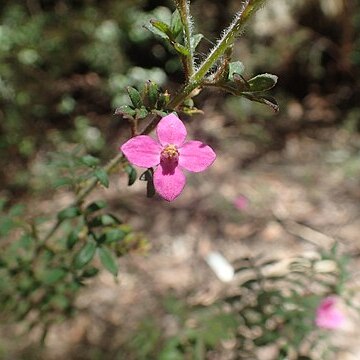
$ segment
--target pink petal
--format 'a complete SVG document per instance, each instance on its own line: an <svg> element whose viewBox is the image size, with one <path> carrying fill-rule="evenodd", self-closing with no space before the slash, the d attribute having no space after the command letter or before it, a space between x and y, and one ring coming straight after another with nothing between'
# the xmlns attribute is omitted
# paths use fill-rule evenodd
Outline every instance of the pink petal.
<svg viewBox="0 0 360 360"><path fill-rule="evenodd" d="M248 198L243 195L238 195L234 200L234 205L239 211L244 210L248 207L249 203L249 202Z"/></svg>
<svg viewBox="0 0 360 360"><path fill-rule="evenodd" d="M345 315L338 309L336 305L337 301L335 297L329 296L321 301L316 311L316 317L315 322L318 327L328 329L336 329L341 328L345 321Z"/></svg>
<svg viewBox="0 0 360 360"><path fill-rule="evenodd" d="M185 186L186 180L185 176L179 167L165 162L165 163L162 162L157 168L154 173L154 186L159 195L168 201L172 201L179 196Z"/></svg>
<svg viewBox="0 0 360 360"><path fill-rule="evenodd" d="M216 158L216 154L211 147L199 141L187 141L179 150L179 165L189 171L195 172L199 172L204 170L210 166L214 162Z"/></svg>
<svg viewBox="0 0 360 360"><path fill-rule="evenodd" d="M181 120L174 114L170 114L162 118L158 125L156 130L158 138L160 143L165 146L165 145L172 144L177 146L181 146L184 142L187 135L187 132L185 126Z"/></svg>
<svg viewBox="0 0 360 360"><path fill-rule="evenodd" d="M149 168L158 165L160 161L161 147L156 141L149 136L145 135L140 135L132 138L122 145L120 149L125 155L129 162L140 167L144 167Z"/></svg>

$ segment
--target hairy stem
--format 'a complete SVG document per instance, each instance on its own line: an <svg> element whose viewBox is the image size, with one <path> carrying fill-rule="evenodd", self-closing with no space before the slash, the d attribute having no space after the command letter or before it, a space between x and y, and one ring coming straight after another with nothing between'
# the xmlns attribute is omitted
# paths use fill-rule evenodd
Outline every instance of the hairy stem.
<svg viewBox="0 0 360 360"><path fill-rule="evenodd" d="M222 36L206 58L194 74L192 79L194 82L198 82L205 77L208 72L218 59L222 56L229 46L231 46L236 36L243 27L244 24L248 17L246 14L248 14L248 9L252 0L246 0L230 25L224 32Z"/></svg>
<svg viewBox="0 0 360 360"><path fill-rule="evenodd" d="M188 0L175 0L176 6L179 12L183 27L185 47L188 49L189 53L185 60L186 62L186 67L187 75L186 73L187 81L193 75L194 71L194 50L191 45L192 33L192 22L190 12L189 4Z"/></svg>
<svg viewBox="0 0 360 360"><path fill-rule="evenodd" d="M201 86L208 72L234 42L235 38L243 28L245 24L252 14L262 6L266 0L245 0L243 3L241 8L228 28L224 32L222 36L203 62L200 65L189 80L188 84L184 85L181 89L175 96L172 102L172 105L180 103L187 98L192 91L198 87Z"/></svg>

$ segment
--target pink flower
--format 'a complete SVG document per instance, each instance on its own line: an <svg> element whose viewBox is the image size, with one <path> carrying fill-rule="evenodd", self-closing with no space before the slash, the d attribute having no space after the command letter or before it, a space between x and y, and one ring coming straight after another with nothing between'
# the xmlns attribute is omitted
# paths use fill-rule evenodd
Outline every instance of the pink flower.
<svg viewBox="0 0 360 360"><path fill-rule="evenodd" d="M121 146L121 150L130 162L135 165L141 167L148 168L157 166L154 175L154 186L159 195L168 201L172 201L179 196L185 185L186 179L181 169L183 169L193 172L200 172L206 169L215 161L216 155L211 147L199 141L185 141L187 134L186 128L181 120L174 114L170 114L161 119L156 130L158 141L146 135L141 135L133 137Z"/></svg>
<svg viewBox="0 0 360 360"><path fill-rule="evenodd" d="M238 195L234 200L234 205L236 208L237 209L241 211L241 210L245 210L248 206L249 204L249 202L248 198L243 195Z"/></svg>
<svg viewBox="0 0 360 360"><path fill-rule="evenodd" d="M343 313L336 307L337 301L336 297L332 296L328 296L322 300L317 308L316 313L316 317L315 322L318 327L326 329L336 329L341 328L345 321L345 317Z"/></svg>

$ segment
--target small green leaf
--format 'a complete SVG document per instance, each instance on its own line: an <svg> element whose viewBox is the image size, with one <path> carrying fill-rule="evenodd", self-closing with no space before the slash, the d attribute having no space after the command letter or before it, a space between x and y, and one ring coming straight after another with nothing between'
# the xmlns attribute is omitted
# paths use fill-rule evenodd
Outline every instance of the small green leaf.
<svg viewBox="0 0 360 360"><path fill-rule="evenodd" d="M101 184L107 188L108 186L109 188L109 180L107 172L103 169L100 168L95 170L94 174Z"/></svg>
<svg viewBox="0 0 360 360"><path fill-rule="evenodd" d="M124 239L128 232L125 231L120 229L109 229L105 234L105 238L104 242L108 244L110 243L117 242Z"/></svg>
<svg viewBox="0 0 360 360"><path fill-rule="evenodd" d="M151 198L152 197L154 196L156 192L155 189L153 181L153 174L154 172L152 168L150 168L140 175L139 180L142 181L146 181L147 183L147 197Z"/></svg>
<svg viewBox="0 0 360 360"><path fill-rule="evenodd" d="M152 180L153 176L153 170L154 169L150 168L148 169L140 175L139 180L142 181L147 181Z"/></svg>
<svg viewBox="0 0 360 360"><path fill-rule="evenodd" d="M71 250L75 245L77 242L79 238L78 237L78 233L76 231L72 231L68 236L66 242L67 249Z"/></svg>
<svg viewBox="0 0 360 360"><path fill-rule="evenodd" d="M131 106L127 105L123 105L121 106L115 110L115 115L119 115L123 117L124 118L128 119L132 119L133 117L136 113L134 109Z"/></svg>
<svg viewBox="0 0 360 360"><path fill-rule="evenodd" d="M136 116L134 116L138 119L141 119L145 118L148 114L148 112L147 110L144 106L140 106L142 107L136 109L135 112L136 112Z"/></svg>
<svg viewBox="0 0 360 360"><path fill-rule="evenodd" d="M170 40L169 36L164 33L164 32L160 30L152 24L154 23L152 22L156 22L158 20L151 20L150 23L151 23L149 27L149 25L145 25L144 27L155 35L160 37L165 40L169 41ZM172 34L171 35L172 37Z"/></svg>
<svg viewBox="0 0 360 360"><path fill-rule="evenodd" d="M192 36L191 41L191 46L192 50L195 50L198 45L204 36L205 35L198 33L200 34L196 34Z"/></svg>
<svg viewBox="0 0 360 360"><path fill-rule="evenodd" d="M154 196L155 196L156 192L153 181L153 179L151 179L151 180L147 182L147 197L150 198Z"/></svg>
<svg viewBox="0 0 360 360"><path fill-rule="evenodd" d="M184 46L178 43L174 43L173 45L176 51L181 55L185 56L189 56L190 53L188 49Z"/></svg>
<svg viewBox="0 0 360 360"><path fill-rule="evenodd" d="M98 200L91 203L86 207L85 212L88 213L92 213L102 209L106 207L107 205L106 201L102 200Z"/></svg>
<svg viewBox="0 0 360 360"><path fill-rule="evenodd" d="M158 100L158 107L159 109L163 109L166 108L167 104L169 103L170 97L169 93L166 90L165 93L160 93Z"/></svg>
<svg viewBox="0 0 360 360"><path fill-rule="evenodd" d="M74 206L71 207L69 207L59 212L57 216L58 218L58 220L62 221L68 219L74 218L82 214L79 208Z"/></svg>
<svg viewBox="0 0 360 360"><path fill-rule="evenodd" d="M159 89L157 84L151 81L149 81L149 87L148 94L149 102L149 106L151 109L156 107L156 104L158 100L159 94Z"/></svg>
<svg viewBox="0 0 360 360"><path fill-rule="evenodd" d="M121 224L121 221L113 215L109 214L104 214L94 218L89 222L89 226L92 227L105 226L109 226L114 225Z"/></svg>
<svg viewBox="0 0 360 360"><path fill-rule="evenodd" d="M128 175L128 186L130 186L134 184L136 180L137 176L137 173L134 167L129 164L127 165L126 165L124 169L125 171Z"/></svg>
<svg viewBox="0 0 360 360"><path fill-rule="evenodd" d="M100 260L103 266L111 273L115 276L117 276L118 272L118 264L116 259L111 251L104 247L100 247L98 250Z"/></svg>
<svg viewBox="0 0 360 360"><path fill-rule="evenodd" d="M80 250L77 254L75 258L74 263L75 268L80 269L82 268L92 260L95 254L96 248L97 246L95 241L91 240L89 240Z"/></svg>
<svg viewBox="0 0 360 360"><path fill-rule="evenodd" d="M261 74L256 76L249 80L248 81L249 87L250 85L250 91L253 92L259 92L268 90L272 88L276 85L278 78L276 75L269 74L265 73L267 74Z"/></svg>
<svg viewBox="0 0 360 360"><path fill-rule="evenodd" d="M99 164L100 160L97 158L91 155L85 155L80 159L83 164L89 167L93 167Z"/></svg>
<svg viewBox="0 0 360 360"><path fill-rule="evenodd" d="M57 269L52 269L48 270L42 275L42 279L41 279L44 284L49 285L53 284L59 281L65 277L67 273L64 269L60 268L55 268Z"/></svg>
<svg viewBox="0 0 360 360"><path fill-rule="evenodd" d="M143 105L142 104L141 96L138 90L130 86L128 86L127 89L127 91L132 102L135 108L139 108Z"/></svg>
<svg viewBox="0 0 360 360"><path fill-rule="evenodd" d="M183 26L181 20L180 14L178 10L175 10L172 15L171 18L171 24L170 26L172 35L174 39L182 32Z"/></svg>
<svg viewBox="0 0 360 360"><path fill-rule="evenodd" d="M87 278L93 277L97 275L99 271L100 270L94 267L90 267L90 268L85 269L82 274L81 276Z"/></svg>
<svg viewBox="0 0 360 360"><path fill-rule="evenodd" d="M166 38L170 38L172 33L172 32L169 25L161 21L157 20L151 20L150 22L153 27L154 27L162 33Z"/></svg>
<svg viewBox="0 0 360 360"><path fill-rule="evenodd" d="M234 74L242 75L244 71L245 68L242 62L238 61L233 62L229 63L229 69L228 78L230 81L234 81Z"/></svg>

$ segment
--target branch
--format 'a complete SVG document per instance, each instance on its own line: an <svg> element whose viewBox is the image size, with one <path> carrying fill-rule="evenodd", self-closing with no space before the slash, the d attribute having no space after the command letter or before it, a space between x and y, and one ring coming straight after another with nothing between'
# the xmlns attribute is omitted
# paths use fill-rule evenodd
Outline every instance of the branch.
<svg viewBox="0 0 360 360"><path fill-rule="evenodd" d="M191 40L192 38L192 19L190 14L189 1L185 0L175 0L175 3L180 15L181 20L183 27L184 39L185 47L189 50L189 54L186 58L186 67L185 71L187 72L187 81L193 75L194 71L194 51Z"/></svg>
<svg viewBox="0 0 360 360"><path fill-rule="evenodd" d="M190 95L193 90L202 85L203 80L209 71L219 59L233 43L235 39L253 13L257 11L262 6L266 0L245 0L243 3L241 8L228 28L224 32L222 36L218 41L214 48L210 52L206 58L188 81L190 82L184 86L175 97L172 101L176 104L185 100L184 94ZM177 0L178 3L180 0Z"/></svg>

